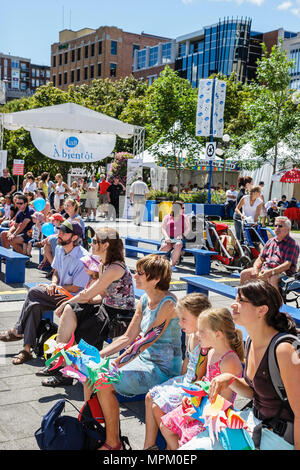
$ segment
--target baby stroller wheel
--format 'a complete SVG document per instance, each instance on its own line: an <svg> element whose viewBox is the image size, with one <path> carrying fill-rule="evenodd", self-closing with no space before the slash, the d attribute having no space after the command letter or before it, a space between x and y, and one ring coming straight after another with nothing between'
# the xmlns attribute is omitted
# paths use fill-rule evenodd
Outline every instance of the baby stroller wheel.
<svg viewBox="0 0 300 470"><path fill-rule="evenodd" d="M248 256L244 255L239 258L238 263L239 266L244 269L251 267L252 263L251 259Z"/></svg>

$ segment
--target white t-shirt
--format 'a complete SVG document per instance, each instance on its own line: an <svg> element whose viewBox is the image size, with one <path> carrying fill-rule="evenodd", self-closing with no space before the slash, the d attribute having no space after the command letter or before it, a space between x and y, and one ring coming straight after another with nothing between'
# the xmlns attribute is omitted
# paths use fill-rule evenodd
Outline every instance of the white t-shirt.
<svg viewBox="0 0 300 470"><path fill-rule="evenodd" d="M232 201L236 201L238 193L236 190L231 191L230 189L226 191L226 202ZM228 198L230 197L227 196L234 196L232 197Z"/></svg>
<svg viewBox="0 0 300 470"><path fill-rule="evenodd" d="M147 185L147 184L140 180L138 180L133 183L132 184L130 188L130 193L133 193L134 196L140 195L138 196L144 196L149 193L149 189Z"/></svg>
<svg viewBox="0 0 300 470"><path fill-rule="evenodd" d="M261 204L262 204L262 200L259 198L257 198L252 206L250 204L250 195L246 195L245 197L244 195L244 203L242 207L244 217L252 217L254 218L256 211L257 207Z"/></svg>

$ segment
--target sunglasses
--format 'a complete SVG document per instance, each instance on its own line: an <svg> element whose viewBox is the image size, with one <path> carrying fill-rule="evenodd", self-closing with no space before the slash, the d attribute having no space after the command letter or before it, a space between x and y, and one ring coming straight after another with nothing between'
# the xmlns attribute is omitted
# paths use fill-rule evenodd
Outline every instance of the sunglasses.
<svg viewBox="0 0 300 470"><path fill-rule="evenodd" d="M99 240L96 238L94 238L91 240L93 245L99 244L103 244L106 243L106 240Z"/></svg>
<svg viewBox="0 0 300 470"><path fill-rule="evenodd" d="M278 224L273 227L277 228L281 228L285 227L285 226L281 224Z"/></svg>
<svg viewBox="0 0 300 470"><path fill-rule="evenodd" d="M22 202L16 202L16 205L23 205L26 203Z"/></svg>
<svg viewBox="0 0 300 470"><path fill-rule="evenodd" d="M135 273L136 274L140 276L144 275L145 273L146 272L136 270Z"/></svg>

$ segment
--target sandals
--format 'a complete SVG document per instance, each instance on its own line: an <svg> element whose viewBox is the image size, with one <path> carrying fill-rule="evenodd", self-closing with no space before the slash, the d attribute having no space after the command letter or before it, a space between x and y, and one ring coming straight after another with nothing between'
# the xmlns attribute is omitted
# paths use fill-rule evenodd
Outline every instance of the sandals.
<svg viewBox="0 0 300 470"><path fill-rule="evenodd" d="M12 331L14 330L8 330L6 331L0 335L0 341L7 342L19 341L23 339L23 334L22 336L18 336Z"/></svg>
<svg viewBox="0 0 300 470"><path fill-rule="evenodd" d="M108 450L112 451L113 450L123 450L122 442L119 442L118 446L117 447L113 447L108 444L106 442L101 446Z"/></svg>
<svg viewBox="0 0 300 470"><path fill-rule="evenodd" d="M18 353L18 354L12 361L13 364L15 365L19 365L29 361L32 359L32 354L25 350L23 350Z"/></svg>
<svg viewBox="0 0 300 470"><path fill-rule="evenodd" d="M47 377L53 376L58 374L60 369L62 369L62 367L59 367L55 369L51 370L50 369L52 368L52 364L51 366L46 366L35 374L36 376Z"/></svg>
<svg viewBox="0 0 300 470"><path fill-rule="evenodd" d="M73 378L69 377L64 377L64 376L60 374L61 375L53 375L48 377L42 381L42 385L48 387L55 387L68 386L73 384Z"/></svg>

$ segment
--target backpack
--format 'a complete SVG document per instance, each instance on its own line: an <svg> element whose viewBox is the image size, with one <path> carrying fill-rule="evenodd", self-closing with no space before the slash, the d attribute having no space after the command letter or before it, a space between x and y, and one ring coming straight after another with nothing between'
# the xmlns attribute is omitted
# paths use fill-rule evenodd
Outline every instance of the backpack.
<svg viewBox="0 0 300 470"><path fill-rule="evenodd" d="M279 344L283 342L288 342L293 344L299 362L300 342L300 330L297 330L297 336L286 332L280 332L273 337L269 346L268 355L268 367L271 380L275 391L281 402L280 408L276 416L268 420L265 420L254 428L253 435L253 441L254 439L256 449L259 449L262 429L263 427L272 428L272 431L285 439L289 443L293 444L294 435L294 422L285 420L280 418L281 413L283 409L287 409L293 416L293 412L289 404L285 388L281 378L276 356L276 349ZM246 342L246 350L249 351L251 340L248 338Z"/></svg>
<svg viewBox="0 0 300 470"><path fill-rule="evenodd" d="M36 336L36 341L33 350L36 356L39 357L44 357L44 343L52 336L57 333L58 328L56 324L50 321L50 319L42 319L39 324L37 329Z"/></svg>
<svg viewBox="0 0 300 470"><path fill-rule="evenodd" d="M61 399L54 405L42 419L41 427L35 433L35 437L38 445L41 450L96 450L105 442L106 436L105 426L100 424L95 418L87 416L88 414L77 409L73 403L66 399ZM75 417L61 415L64 410L66 402L70 403L80 415L80 420ZM128 439L120 434L120 437L124 450L131 450Z"/></svg>

